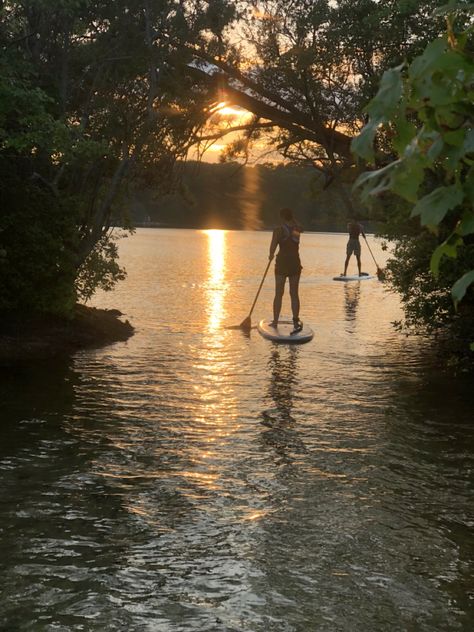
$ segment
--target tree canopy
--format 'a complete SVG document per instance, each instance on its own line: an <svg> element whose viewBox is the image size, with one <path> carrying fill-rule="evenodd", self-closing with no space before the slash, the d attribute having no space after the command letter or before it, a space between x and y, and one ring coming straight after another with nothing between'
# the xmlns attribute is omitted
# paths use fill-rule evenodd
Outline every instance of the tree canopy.
<svg viewBox="0 0 474 632"><path fill-rule="evenodd" d="M433 10L439 3L433 1L379 2L372 0L341 1L337 2L305 0L289 1L272 0L260 2L240 2L239 28L227 34L225 47L193 45L192 52L196 62L190 69L197 81L206 86L213 97L218 89L220 99L245 108L254 114L254 119L246 125L244 137L228 153L231 158L245 151L253 139L257 139L264 133L269 141L286 159L309 164L325 173L329 184L341 171L353 164L350 141L364 124L362 109L375 93L378 80L384 70L419 52L428 41L443 29L442 18L432 18Z"/></svg>
<svg viewBox="0 0 474 632"><path fill-rule="evenodd" d="M214 18L201 10L205 3L193 2L118 0L112 3L104 0L15 0L3 2L0 8L0 167L2 171L0 233L2 308L32 307L36 309L67 312L78 296L87 298L97 286L109 287L124 274L116 262L116 250L110 236L111 220L119 218L127 225L125 203L130 177L154 187L169 188L175 160L185 157L197 110L201 116L202 106L195 107L188 83L176 79L172 63L177 46L199 40Z"/></svg>

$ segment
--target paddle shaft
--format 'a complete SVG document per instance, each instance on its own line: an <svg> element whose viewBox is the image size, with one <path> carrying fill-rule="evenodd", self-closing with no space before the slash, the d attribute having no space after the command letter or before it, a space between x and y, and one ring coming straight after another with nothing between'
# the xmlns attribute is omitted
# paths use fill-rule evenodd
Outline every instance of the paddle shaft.
<svg viewBox="0 0 474 632"><path fill-rule="evenodd" d="M364 234L364 238L370 253L372 257L377 268L378 270L379 268L379 267L376 261L369 244Z"/></svg>
<svg viewBox="0 0 474 632"><path fill-rule="evenodd" d="M264 273L254 300L247 318L250 318L254 309L262 287L272 261L272 259L269 259L269 260Z"/></svg>

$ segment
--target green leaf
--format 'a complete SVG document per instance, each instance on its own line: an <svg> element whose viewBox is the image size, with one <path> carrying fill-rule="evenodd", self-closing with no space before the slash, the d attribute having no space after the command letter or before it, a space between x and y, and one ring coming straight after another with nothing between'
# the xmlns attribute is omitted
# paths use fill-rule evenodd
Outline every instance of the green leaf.
<svg viewBox="0 0 474 632"><path fill-rule="evenodd" d="M468 287L474 282L474 270L471 270L463 275L453 286L451 292L456 306L464 297Z"/></svg>
<svg viewBox="0 0 474 632"><path fill-rule="evenodd" d="M444 128L449 128L453 130L461 126L464 120L464 115L457 111L451 106L438 106L434 112L434 116L437 126Z"/></svg>
<svg viewBox="0 0 474 632"><path fill-rule="evenodd" d="M445 159L444 168L448 171L454 171L459 168L461 160L464 154L463 147L459 146L445 145L445 153L444 151Z"/></svg>
<svg viewBox="0 0 474 632"><path fill-rule="evenodd" d="M444 144L443 137L438 132L433 139L433 141L425 155L429 161L434 162L439 156L443 150Z"/></svg>
<svg viewBox="0 0 474 632"><path fill-rule="evenodd" d="M463 149L465 154L474 153L474 129L469 129L471 130L468 130L465 137Z"/></svg>
<svg viewBox="0 0 474 632"><path fill-rule="evenodd" d="M461 221L458 228L458 233L463 236L465 236L474 233L474 213L469 211L464 213Z"/></svg>
<svg viewBox="0 0 474 632"><path fill-rule="evenodd" d="M357 179L353 186L353 189L361 189L363 198L366 200L371 195L375 195L389 189L391 182L392 171L398 167L401 161L397 160L376 171L370 171L362 173Z"/></svg>
<svg viewBox="0 0 474 632"><path fill-rule="evenodd" d="M434 82L425 80L422 91L421 89L418 97L422 100L429 101L430 107L448 106L457 100L455 91L449 83Z"/></svg>
<svg viewBox="0 0 474 632"><path fill-rule="evenodd" d="M379 122L376 124L389 120L394 114L396 110L403 92L403 85L401 71L403 64L395 68L385 71L380 82L380 86L376 95L369 103L365 110L369 113L370 118Z"/></svg>
<svg viewBox="0 0 474 632"><path fill-rule="evenodd" d="M439 267L441 259L445 256L453 258L457 257L457 249L463 242L459 236L453 233L450 237L437 247L433 253L430 262L430 268L434 276L437 277L439 273Z"/></svg>
<svg viewBox="0 0 474 632"><path fill-rule="evenodd" d="M395 118L395 125L396 135L392 143L395 150L398 154L402 154L406 146L410 143L417 133L417 128L413 123L407 120L404 114L401 114Z"/></svg>
<svg viewBox="0 0 474 632"><path fill-rule="evenodd" d="M458 147L463 146L465 141L465 133L463 129L457 129L459 130L450 131L443 134L444 141L448 144Z"/></svg>
<svg viewBox="0 0 474 632"><path fill-rule="evenodd" d="M442 71L444 75L449 75L449 79L455 80L460 70L467 72L472 72L472 65L469 60L456 50L451 49L447 49L444 55L441 56L436 65L435 72L438 73Z"/></svg>
<svg viewBox="0 0 474 632"><path fill-rule="evenodd" d="M427 195L420 199L412 210L411 217L421 215L420 220L422 225L435 226L439 224L445 216L449 210L453 209L461 203L463 199L463 191L457 184L445 187L439 187Z"/></svg>
<svg viewBox="0 0 474 632"><path fill-rule="evenodd" d="M351 151L371 164L374 160L373 144L376 131L380 123L376 121L370 121L362 130L360 134L351 141Z"/></svg>
<svg viewBox="0 0 474 632"><path fill-rule="evenodd" d="M465 192L465 198L470 201L472 209L474 206L474 166L470 167L469 171L465 179L463 187Z"/></svg>
<svg viewBox="0 0 474 632"><path fill-rule="evenodd" d="M409 76L413 79L421 78L431 71L437 64L440 58L445 52L447 45L446 38L439 38L429 43L422 54L413 61L409 68Z"/></svg>
<svg viewBox="0 0 474 632"><path fill-rule="evenodd" d="M396 194L410 202L415 203L418 198L417 193L424 177L424 171L422 157L420 154L416 154L400 164L402 165L393 173L391 187Z"/></svg>
<svg viewBox="0 0 474 632"><path fill-rule="evenodd" d="M474 13L474 6L470 3L454 0L440 7L433 12L434 17L440 16L447 15L456 11L460 11L468 13Z"/></svg>

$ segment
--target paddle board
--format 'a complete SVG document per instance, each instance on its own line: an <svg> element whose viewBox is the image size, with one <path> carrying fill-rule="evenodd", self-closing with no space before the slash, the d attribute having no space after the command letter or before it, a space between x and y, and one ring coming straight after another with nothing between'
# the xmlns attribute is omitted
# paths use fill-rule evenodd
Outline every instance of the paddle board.
<svg viewBox="0 0 474 632"><path fill-rule="evenodd" d="M333 280L338 281L356 281L369 280L377 278L375 275L371 275L367 274L368 275L349 275L343 276L345 275L340 275L336 277L333 277Z"/></svg>
<svg viewBox="0 0 474 632"><path fill-rule="evenodd" d="M278 327L271 327L269 323L273 321L262 319L257 326L259 333L265 338L276 342L285 343L303 343L308 342L313 338L314 333L310 327L303 324L303 329L299 332L291 336L291 331L293 331L294 327L292 320L278 320Z"/></svg>

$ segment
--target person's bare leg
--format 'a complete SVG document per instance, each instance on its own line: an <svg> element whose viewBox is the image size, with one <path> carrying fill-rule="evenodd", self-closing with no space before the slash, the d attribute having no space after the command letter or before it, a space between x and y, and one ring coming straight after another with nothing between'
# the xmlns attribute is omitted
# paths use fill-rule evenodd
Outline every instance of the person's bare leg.
<svg viewBox="0 0 474 632"><path fill-rule="evenodd" d="M360 255L356 255L357 263L359 274L360 277L361 275L361 259Z"/></svg>
<svg viewBox="0 0 474 632"><path fill-rule="evenodd" d="M351 255L347 255L344 266L344 271L343 276L346 276L347 274L347 270L349 262Z"/></svg>
<svg viewBox="0 0 474 632"><path fill-rule="evenodd" d="M282 304L282 300L284 293L284 289L285 285L286 277L281 275L275 275L275 294L273 304L273 324L277 325L281 310Z"/></svg>
<svg viewBox="0 0 474 632"><path fill-rule="evenodd" d="M299 318L300 306L299 292L299 288L300 274L289 277L289 283L291 303L292 313L294 323L298 322Z"/></svg>

